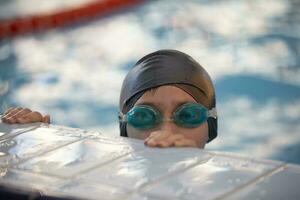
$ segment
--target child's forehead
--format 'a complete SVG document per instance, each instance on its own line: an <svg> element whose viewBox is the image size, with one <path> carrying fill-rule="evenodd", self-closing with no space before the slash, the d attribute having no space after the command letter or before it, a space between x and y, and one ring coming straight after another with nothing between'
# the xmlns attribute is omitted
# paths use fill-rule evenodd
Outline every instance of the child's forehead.
<svg viewBox="0 0 300 200"><path fill-rule="evenodd" d="M196 102L192 96L187 93L183 90L175 86L169 85L166 85L151 89L150 89L143 94L138 100L135 105L145 104L156 105L174 105L183 104L189 102Z"/></svg>

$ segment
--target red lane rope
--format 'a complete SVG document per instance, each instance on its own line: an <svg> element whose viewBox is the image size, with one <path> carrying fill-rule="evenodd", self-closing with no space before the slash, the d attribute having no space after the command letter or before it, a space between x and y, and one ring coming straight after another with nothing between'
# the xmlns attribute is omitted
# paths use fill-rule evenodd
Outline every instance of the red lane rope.
<svg viewBox="0 0 300 200"><path fill-rule="evenodd" d="M96 17L109 13L118 9L132 6L139 3L144 0L99 0L101 1L92 2L83 6L62 11L55 13L50 14L33 16L23 18L11 19L13 20L0 21L0 39L3 38L11 37L41 30L45 30L53 28L59 27L73 23L82 20L90 19Z"/></svg>

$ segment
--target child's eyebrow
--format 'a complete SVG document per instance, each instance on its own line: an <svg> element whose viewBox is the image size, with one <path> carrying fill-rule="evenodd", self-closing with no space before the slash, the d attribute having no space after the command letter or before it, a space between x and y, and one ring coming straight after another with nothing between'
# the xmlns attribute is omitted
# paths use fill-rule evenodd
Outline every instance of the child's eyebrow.
<svg viewBox="0 0 300 200"><path fill-rule="evenodd" d="M161 108L164 106L161 103L157 102L150 102L146 101L142 101L140 102L139 102L135 105L147 105L157 108ZM190 100L187 100L183 101L172 101L171 104L174 105L172 106L176 108L186 103L195 103L194 101Z"/></svg>
<svg viewBox="0 0 300 200"><path fill-rule="evenodd" d="M197 103L195 101L189 100L185 100L187 101L182 101L172 102L172 104L173 104L175 108L177 108L182 105L188 103Z"/></svg>
<svg viewBox="0 0 300 200"><path fill-rule="evenodd" d="M148 105L153 107L157 107L161 104L160 103L156 103L144 101L136 103L136 105Z"/></svg>
<svg viewBox="0 0 300 200"><path fill-rule="evenodd" d="M161 107L162 109L162 107L161 103L157 103L144 101L142 101L137 103L135 104L137 105L144 105L151 106L151 107L156 109L157 111L162 112Z"/></svg>

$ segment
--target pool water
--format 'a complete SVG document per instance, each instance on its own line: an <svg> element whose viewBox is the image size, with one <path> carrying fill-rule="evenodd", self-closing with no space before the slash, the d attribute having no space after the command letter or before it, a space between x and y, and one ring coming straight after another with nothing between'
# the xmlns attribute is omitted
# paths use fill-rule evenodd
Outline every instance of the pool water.
<svg viewBox="0 0 300 200"><path fill-rule="evenodd" d="M2 112L10 106L22 106L50 114L52 123L92 130L99 130L106 134L119 135L117 119L119 93L124 76L134 63L142 56L157 49L174 48L188 53L207 69L215 84L219 119L219 137L207 145L207 149L233 152L260 158L276 159L288 162L300 164L300 11L300 3L296 1L277 0L272 2L260 0L252 1L196 1L165 0L161 1L147 1L139 6L76 25L0 41L0 111Z"/></svg>

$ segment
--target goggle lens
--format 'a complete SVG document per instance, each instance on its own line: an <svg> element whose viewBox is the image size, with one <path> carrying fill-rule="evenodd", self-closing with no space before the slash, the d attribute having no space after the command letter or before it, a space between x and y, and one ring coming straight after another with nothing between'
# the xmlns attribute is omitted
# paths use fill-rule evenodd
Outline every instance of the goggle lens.
<svg viewBox="0 0 300 200"><path fill-rule="evenodd" d="M136 128L141 129L149 129L155 127L161 121L161 117L159 113L156 111L150 106L149 106L143 105L145 106L136 106L132 109L126 114L127 122L127 123Z"/></svg>
<svg viewBox="0 0 300 200"><path fill-rule="evenodd" d="M130 125L135 128L140 129L150 129L155 127L163 121L173 121L179 126L189 128L194 128L199 126L208 119L208 111L205 107L200 104L196 103L187 103L177 108L177 109L174 113L172 119L163 119L162 115L157 110L150 106L146 105L141 105L135 106L125 115L125 119L122 120L125 121Z"/></svg>
<svg viewBox="0 0 300 200"><path fill-rule="evenodd" d="M183 127L192 128L197 127L201 124L207 120L207 109L199 104L195 104L190 103L186 104L185 104L177 109L174 114L174 120L176 124Z"/></svg>

